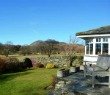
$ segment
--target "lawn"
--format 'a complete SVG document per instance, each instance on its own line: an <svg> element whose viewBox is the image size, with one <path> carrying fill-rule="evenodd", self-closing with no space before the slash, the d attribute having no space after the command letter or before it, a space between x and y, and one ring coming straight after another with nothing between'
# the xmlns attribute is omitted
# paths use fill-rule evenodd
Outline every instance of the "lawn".
<svg viewBox="0 0 110 95"><path fill-rule="evenodd" d="M43 89L45 88L44 87L50 84L52 75L56 75L56 73L57 69L47 69L41 68L43 69L37 69L29 70L22 72L7 74L0 75L0 95L47 95L47 93L48 91Z"/></svg>

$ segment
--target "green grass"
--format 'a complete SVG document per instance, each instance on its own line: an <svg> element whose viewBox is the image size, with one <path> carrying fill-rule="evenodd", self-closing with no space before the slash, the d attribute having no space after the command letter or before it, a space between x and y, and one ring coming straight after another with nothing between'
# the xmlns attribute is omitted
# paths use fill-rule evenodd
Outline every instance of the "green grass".
<svg viewBox="0 0 110 95"><path fill-rule="evenodd" d="M29 71L15 73L7 74L0 75L0 95L47 95L47 93L48 91L43 89L45 88L44 87L49 85L50 84L52 75L56 75L56 73L57 69L46 69L42 68L44 69L40 69L28 70Z"/></svg>

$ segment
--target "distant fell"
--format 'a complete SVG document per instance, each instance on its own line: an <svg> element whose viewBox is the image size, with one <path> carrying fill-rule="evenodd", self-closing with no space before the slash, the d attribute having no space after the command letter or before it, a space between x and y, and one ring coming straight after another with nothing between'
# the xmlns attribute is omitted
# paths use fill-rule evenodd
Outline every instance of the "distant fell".
<svg viewBox="0 0 110 95"><path fill-rule="evenodd" d="M65 45L68 44L64 42L60 42L52 39L49 39L45 41L40 40L34 41L34 42L30 44L32 46L42 44L48 41L55 42L56 42L61 45Z"/></svg>

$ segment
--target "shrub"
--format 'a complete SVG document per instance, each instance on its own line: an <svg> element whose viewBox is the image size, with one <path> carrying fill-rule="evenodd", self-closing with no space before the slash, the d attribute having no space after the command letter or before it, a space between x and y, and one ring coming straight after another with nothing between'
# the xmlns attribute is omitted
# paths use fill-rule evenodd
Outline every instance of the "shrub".
<svg viewBox="0 0 110 95"><path fill-rule="evenodd" d="M76 66L76 64L79 65L83 64L83 56L79 55L81 56L75 55L73 56L71 56L69 60L70 60L70 66Z"/></svg>
<svg viewBox="0 0 110 95"><path fill-rule="evenodd" d="M6 68L5 73L9 72L7 73L12 72L18 72L23 70L26 69L26 65L25 67L24 62L18 62L20 61L16 58L13 58L12 57L8 58L8 60L6 62Z"/></svg>
<svg viewBox="0 0 110 95"><path fill-rule="evenodd" d="M6 57L1 58L3 57L0 57L0 71L1 75L3 73L8 73L12 72L10 73L14 72L18 72L26 69L26 66L24 62L18 62L20 61L16 58Z"/></svg>
<svg viewBox="0 0 110 95"><path fill-rule="evenodd" d="M15 63L19 62L19 59L17 58L11 57L7 57L6 59L5 57L6 63Z"/></svg>
<svg viewBox="0 0 110 95"><path fill-rule="evenodd" d="M4 72L10 72L11 71L12 72L16 70L17 68L17 63L20 61L16 58L8 57L6 61L6 71Z"/></svg>
<svg viewBox="0 0 110 95"><path fill-rule="evenodd" d="M25 63L24 62L20 62L16 65L18 65L18 70L21 71L26 69Z"/></svg>
<svg viewBox="0 0 110 95"><path fill-rule="evenodd" d="M37 62L39 63L36 63L36 67L40 68L44 68L44 66L41 62Z"/></svg>
<svg viewBox="0 0 110 95"><path fill-rule="evenodd" d="M77 58L77 56L70 56L70 66L72 66L72 64Z"/></svg>
<svg viewBox="0 0 110 95"><path fill-rule="evenodd" d="M76 57L73 62L73 65L76 66L77 65L78 66L82 64L83 62L83 56L76 56Z"/></svg>
<svg viewBox="0 0 110 95"><path fill-rule="evenodd" d="M83 56L77 56L78 59L80 64L83 64Z"/></svg>
<svg viewBox="0 0 110 95"><path fill-rule="evenodd" d="M0 73L4 72L6 68L6 60L4 58L0 58Z"/></svg>
<svg viewBox="0 0 110 95"><path fill-rule="evenodd" d="M25 66L29 68L33 67L31 59L27 58L25 58L24 61Z"/></svg>
<svg viewBox="0 0 110 95"><path fill-rule="evenodd" d="M4 72L14 72L18 71L18 65L17 67L18 63L10 62L8 62L6 66L6 71Z"/></svg>
<svg viewBox="0 0 110 95"><path fill-rule="evenodd" d="M4 57L0 57L0 73L13 72L18 71L18 70L19 66L18 68L19 60L16 58L10 58Z"/></svg>
<svg viewBox="0 0 110 95"><path fill-rule="evenodd" d="M46 68L49 69L55 68L55 65L52 63L47 63Z"/></svg>

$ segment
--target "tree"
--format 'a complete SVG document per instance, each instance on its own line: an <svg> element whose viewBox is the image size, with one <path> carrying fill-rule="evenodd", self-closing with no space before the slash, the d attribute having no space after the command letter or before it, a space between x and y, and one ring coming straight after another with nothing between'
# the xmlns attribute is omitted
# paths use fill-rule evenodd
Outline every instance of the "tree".
<svg viewBox="0 0 110 95"><path fill-rule="evenodd" d="M12 50L13 52L12 46L13 48L13 43L10 41L8 41L4 44L3 53L7 58L10 53L11 55Z"/></svg>
<svg viewBox="0 0 110 95"><path fill-rule="evenodd" d="M25 45L20 47L20 52L19 50L20 54L27 55L32 54L30 47L31 46Z"/></svg>
<svg viewBox="0 0 110 95"><path fill-rule="evenodd" d="M70 38L69 43L65 46L64 51L65 49L66 56L68 56L69 60L69 64L67 65L72 66L72 64L75 58L76 50L77 47L76 46L79 40L76 36L72 36L74 37L70 36Z"/></svg>
<svg viewBox="0 0 110 95"><path fill-rule="evenodd" d="M48 54L49 58L52 53L53 55L55 51L58 50L56 46L60 43L59 42L55 40L51 39L49 39L45 41L46 45L47 56Z"/></svg>
<svg viewBox="0 0 110 95"><path fill-rule="evenodd" d="M49 58L51 55L52 54L54 54L58 52L58 48L59 42L55 40L51 39L49 39L43 42L38 44L37 46L37 50L42 54L47 54Z"/></svg>
<svg viewBox="0 0 110 95"><path fill-rule="evenodd" d="M3 54L3 51L4 47L2 43L0 43L0 54Z"/></svg>
<svg viewBox="0 0 110 95"><path fill-rule="evenodd" d="M14 54L19 52L21 47L21 45L13 45L13 46L12 50L13 49L12 53L14 53Z"/></svg>

